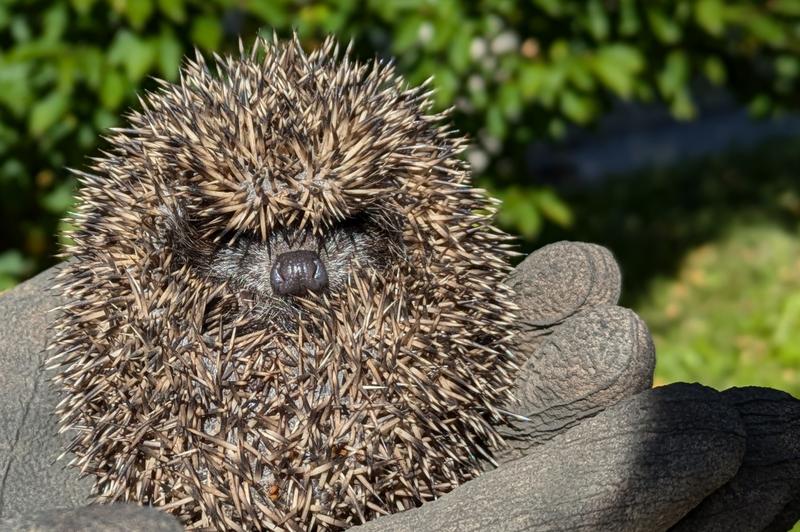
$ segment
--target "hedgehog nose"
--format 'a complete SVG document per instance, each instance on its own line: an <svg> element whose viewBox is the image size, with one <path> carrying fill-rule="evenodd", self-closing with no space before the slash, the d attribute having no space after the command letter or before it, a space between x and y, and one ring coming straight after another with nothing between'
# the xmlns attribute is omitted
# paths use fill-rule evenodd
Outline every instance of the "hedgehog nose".
<svg viewBox="0 0 800 532"><path fill-rule="evenodd" d="M298 250L283 253L278 256L272 268L270 275L270 281L274 292L279 295L300 295L307 291L320 292L328 283L328 276L325 267L317 253L306 250Z"/></svg>

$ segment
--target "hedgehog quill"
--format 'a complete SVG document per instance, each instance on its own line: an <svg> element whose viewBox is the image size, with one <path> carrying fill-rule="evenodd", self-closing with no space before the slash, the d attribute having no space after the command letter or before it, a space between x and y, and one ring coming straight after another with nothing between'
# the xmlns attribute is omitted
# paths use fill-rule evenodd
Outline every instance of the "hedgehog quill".
<svg viewBox="0 0 800 532"><path fill-rule="evenodd" d="M475 476L502 441L493 427L503 421L502 406L509 401L516 363L509 347L514 312L509 290L503 284L511 252L510 238L492 225L495 202L470 185L468 167L458 158L466 142L446 125L447 114L434 114L426 87L409 88L388 62L356 62L330 38L316 51L305 53L297 38L281 43L260 39L236 57L188 60L177 84L165 83L141 99L141 110L129 114L129 127L112 130L107 150L82 173L68 256L58 284L66 299L55 322L49 362L62 397L57 409L61 430L71 435L72 464L95 479L94 494L100 502L131 501L154 505L174 514L189 528L239 530L344 528L436 498Z"/></svg>

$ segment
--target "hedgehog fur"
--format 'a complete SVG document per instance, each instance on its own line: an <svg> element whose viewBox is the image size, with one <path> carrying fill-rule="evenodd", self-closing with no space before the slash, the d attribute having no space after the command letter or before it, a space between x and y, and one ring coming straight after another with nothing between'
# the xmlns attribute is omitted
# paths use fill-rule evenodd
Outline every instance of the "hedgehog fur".
<svg viewBox="0 0 800 532"><path fill-rule="evenodd" d="M93 493L100 502L135 501L169 510L189 528L239 530L344 528L436 498L477 475L502 441L493 427L503 421L516 366L509 347L514 312L509 290L501 282L509 272L510 238L492 225L495 202L470 184L468 169L458 156L466 142L443 123L446 114L431 114L430 94L425 87L409 88L387 61L357 62L330 38L316 51L305 53L296 37L284 42L261 39L238 56L185 62L178 84L165 83L141 99L141 110L129 115L129 127L111 130L108 149L82 173L66 265L58 282L65 299L54 325L50 362L62 398L57 408L61 432L69 432L72 464L95 479ZM329 275L324 289L280 296L268 280L277 256L292 249L316 253Z"/></svg>

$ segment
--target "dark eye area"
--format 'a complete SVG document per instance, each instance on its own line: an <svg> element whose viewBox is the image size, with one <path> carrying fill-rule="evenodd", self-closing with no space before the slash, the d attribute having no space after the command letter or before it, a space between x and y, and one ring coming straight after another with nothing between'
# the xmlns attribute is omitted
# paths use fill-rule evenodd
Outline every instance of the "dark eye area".
<svg viewBox="0 0 800 532"><path fill-rule="evenodd" d="M273 231L265 240L258 230L221 233L216 236L208 266L205 270L213 278L229 282L235 287L259 301L264 309L273 308L275 298L291 300L295 295L313 291L334 294L346 289L353 275L366 270L380 271L406 259L400 222L395 223L380 212L364 212L333 223L319 234L297 227L288 227Z"/></svg>
<svg viewBox="0 0 800 532"><path fill-rule="evenodd" d="M378 231L380 226L369 213L361 212L333 223L319 234L313 234L309 231L293 227L279 228L272 231L266 240L258 229L252 229L236 231L231 230L219 232L208 236L207 241L211 242L217 250L255 246L263 246L294 249L314 249L323 250L330 244L346 235L354 235L367 232Z"/></svg>
<svg viewBox="0 0 800 532"><path fill-rule="evenodd" d="M368 224L371 220L371 216L369 212L363 211L358 213L351 215L334 224L341 227L356 226Z"/></svg>

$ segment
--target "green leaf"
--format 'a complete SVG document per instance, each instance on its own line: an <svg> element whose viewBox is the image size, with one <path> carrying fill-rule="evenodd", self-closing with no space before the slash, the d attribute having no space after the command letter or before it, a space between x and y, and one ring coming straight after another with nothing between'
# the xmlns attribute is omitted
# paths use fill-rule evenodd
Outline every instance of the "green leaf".
<svg viewBox="0 0 800 532"><path fill-rule="evenodd" d="M670 53L667 57L664 67L658 77L659 88L662 94L667 98L675 97L685 87L689 80L690 70L689 61L687 53L681 50L677 50Z"/></svg>
<svg viewBox="0 0 800 532"><path fill-rule="evenodd" d="M199 47L208 51L215 51L219 46L222 35L222 30L220 22L217 18L209 16L202 16L195 19L192 24L191 35L192 42L200 46Z"/></svg>
<svg viewBox="0 0 800 532"><path fill-rule="evenodd" d="M141 40L141 38L127 30L123 30L118 32L108 52L108 60L110 64L124 66L129 80L136 82L140 80L151 68L156 58L157 48L157 42Z"/></svg>
<svg viewBox="0 0 800 532"><path fill-rule="evenodd" d="M63 2L58 2L47 10L43 15L42 26L42 33L41 40L48 42L56 42L61 38L67 26L68 20L68 15L66 6Z"/></svg>
<svg viewBox="0 0 800 532"><path fill-rule="evenodd" d="M523 206L515 213L516 217L515 222L516 228L521 236L529 240L533 240L540 233L542 225L542 220L539 213L531 203Z"/></svg>
<svg viewBox="0 0 800 532"><path fill-rule="evenodd" d="M550 64L541 70L541 79L539 83L538 91L535 95L537 100L544 106L548 108L552 108L556 105L559 95L566 84L567 78L567 71L564 62Z"/></svg>
<svg viewBox="0 0 800 532"><path fill-rule="evenodd" d="M177 79L183 55L183 50L181 44L172 31L164 30L161 34L159 41L159 55L158 57L159 67L164 78L168 80L173 80Z"/></svg>
<svg viewBox="0 0 800 532"><path fill-rule="evenodd" d="M595 79L592 75L589 63L584 56L568 62L567 66L567 74L569 81L573 83L577 88L587 92L594 91L596 86Z"/></svg>
<svg viewBox="0 0 800 532"><path fill-rule="evenodd" d="M681 28L675 20L668 16L655 6L652 6L647 9L647 15L650 26L657 38L662 42L666 44L674 44L681 40L682 34Z"/></svg>
<svg viewBox="0 0 800 532"><path fill-rule="evenodd" d="M570 56L570 43L563 39L558 39L552 43L549 49L549 58L554 62L559 62L567 60Z"/></svg>
<svg viewBox="0 0 800 532"><path fill-rule="evenodd" d="M641 25L639 14L638 14L635 0L620 0L620 17L619 30L621 35L626 36L631 36L638 33Z"/></svg>
<svg viewBox="0 0 800 532"><path fill-rule="evenodd" d="M16 43L25 43L31 40L33 34L27 19L24 15L17 14L12 19L10 23L10 32L13 38Z"/></svg>
<svg viewBox="0 0 800 532"><path fill-rule="evenodd" d="M549 189L542 189L536 192L536 202L539 208L546 218L563 227L568 227L572 225L573 221L573 215L569 207L557 196L553 190Z"/></svg>
<svg viewBox="0 0 800 532"><path fill-rule="evenodd" d="M128 84L123 75L113 68L108 70L103 78L100 90L100 99L103 107L109 110L116 110L124 100L126 91Z"/></svg>
<svg viewBox="0 0 800 532"><path fill-rule="evenodd" d="M751 10L750 15L746 18L746 23L752 33L769 44L776 47L781 47L785 45L787 41L787 32L779 21Z"/></svg>
<svg viewBox="0 0 800 532"><path fill-rule="evenodd" d="M23 276L29 273L33 265L31 260L25 258L19 250L11 249L0 253L0 274L8 276L19 277Z"/></svg>
<svg viewBox="0 0 800 532"><path fill-rule="evenodd" d="M67 212L72 206L74 202L73 198L75 185L73 180L67 180L58 185L41 199L41 204L47 211L60 216Z"/></svg>
<svg viewBox="0 0 800 532"><path fill-rule="evenodd" d="M769 95L764 93L759 93L748 103L748 110L753 116L760 117L766 116L768 114L774 103Z"/></svg>
<svg viewBox="0 0 800 532"><path fill-rule="evenodd" d="M69 94L59 91L54 91L46 97L35 104L31 111L28 124L30 133L36 137L41 135L63 117L68 107L69 101Z"/></svg>
<svg viewBox="0 0 800 532"><path fill-rule="evenodd" d="M84 47L77 54L77 64L81 75L91 89L97 89L101 82L105 58L101 51L95 47Z"/></svg>
<svg viewBox="0 0 800 532"><path fill-rule="evenodd" d="M395 30L392 47L395 53L401 54L415 47L419 44L419 30L421 25L425 20L421 17L414 17L412 16L399 21Z"/></svg>
<svg viewBox="0 0 800 532"><path fill-rule="evenodd" d="M563 4L561 0L534 0L534 3L542 9L547 14L551 16L557 17L563 13Z"/></svg>
<svg viewBox="0 0 800 532"><path fill-rule="evenodd" d="M596 40L601 41L606 40L609 34L609 23L605 8L599 0L589 0L587 4L587 9L588 27L591 34Z"/></svg>
<svg viewBox="0 0 800 532"><path fill-rule="evenodd" d="M503 191L499 191L498 195L502 201L501 207L498 213L498 221L500 225L511 228L523 237L529 240L533 239L537 236L541 229L542 222L540 214L535 203L532 199L530 192L517 186L513 186Z"/></svg>
<svg viewBox="0 0 800 532"><path fill-rule="evenodd" d="M28 110L31 104L34 95L30 89L30 82L33 64L29 62L22 63L12 63L4 64L0 63L0 103L10 110L13 115L18 118L22 117Z"/></svg>
<svg viewBox="0 0 800 532"><path fill-rule="evenodd" d="M337 6L326 6L327 15L323 19L319 21L319 26L325 34L336 34L344 42L348 41L352 30L347 26L353 15L352 11L354 6L350 5L352 0L339 1Z"/></svg>
<svg viewBox="0 0 800 532"><path fill-rule="evenodd" d="M10 289L16 286L20 282L13 276L4 274L0 274L0 294L5 291Z"/></svg>
<svg viewBox="0 0 800 532"><path fill-rule="evenodd" d="M285 0L264 1L260 0L245 0L246 9L253 13L270 26L277 28L284 27L289 24L289 17Z"/></svg>
<svg viewBox="0 0 800 532"><path fill-rule="evenodd" d="M8 6L0 5L0 30L5 30L11 22L11 14Z"/></svg>
<svg viewBox="0 0 800 532"><path fill-rule="evenodd" d="M118 120L118 116L102 108L95 109L92 120L97 130L103 131L117 124Z"/></svg>
<svg viewBox="0 0 800 532"><path fill-rule="evenodd" d="M173 21L179 23L183 23L186 18L185 4L184 0L158 0L158 4L160 11ZM263 2L267 4L271 2Z"/></svg>
<svg viewBox="0 0 800 532"><path fill-rule="evenodd" d="M695 6L695 14L698 24L710 34L714 36L720 36L724 30L725 26L725 6L722 0L698 0Z"/></svg>
<svg viewBox="0 0 800 532"><path fill-rule="evenodd" d="M775 59L775 70L781 77L788 78L796 78L800 72L800 62L796 56L792 55L781 55Z"/></svg>
<svg viewBox="0 0 800 532"><path fill-rule="evenodd" d="M77 133L76 138L80 147L85 151L87 151L95 146L96 140L96 133L92 127L88 124L84 123L84 124L80 126Z"/></svg>
<svg viewBox="0 0 800 532"><path fill-rule="evenodd" d="M480 83L472 83L473 80L480 79L478 76L472 75L467 83L467 88L470 101L474 108L484 110L489 104L489 96L485 86Z"/></svg>
<svg viewBox="0 0 800 532"><path fill-rule="evenodd" d="M670 108L673 115L676 118L680 120L690 120L696 118L696 108L688 88L682 87L673 97Z"/></svg>
<svg viewBox="0 0 800 532"><path fill-rule="evenodd" d="M796 16L800 16L800 0L771 0L768 5L770 10L775 13Z"/></svg>
<svg viewBox="0 0 800 532"><path fill-rule="evenodd" d="M561 94L560 102L562 111L567 118L579 124L586 124L596 117L597 108L594 101L591 97L580 94L572 90L568 89Z"/></svg>
<svg viewBox="0 0 800 532"><path fill-rule="evenodd" d="M521 95L516 85L509 83L507 83L500 87L498 98L498 102L505 116L511 119L516 119L522 111L522 104Z"/></svg>
<svg viewBox="0 0 800 532"><path fill-rule="evenodd" d="M443 68L438 71L434 80L436 87L435 99L439 108L445 108L450 105L458 89L459 83L459 79L450 69Z"/></svg>
<svg viewBox="0 0 800 532"><path fill-rule="evenodd" d="M490 135L498 139L503 139L506 135L506 121L500 108L498 105L493 105L488 108L486 119L487 128Z"/></svg>
<svg viewBox="0 0 800 532"><path fill-rule="evenodd" d="M61 91L69 93L72 89L79 72L78 65L78 59L77 54L70 54L61 58L58 64L58 74L57 89Z"/></svg>
<svg viewBox="0 0 800 532"><path fill-rule="evenodd" d="M636 80L636 76L642 69L644 65L644 60L639 50L631 46L620 44L615 44L600 48L595 55L591 65L599 79L609 88L623 98L628 98L632 94Z"/></svg>
<svg viewBox="0 0 800 532"><path fill-rule="evenodd" d="M429 27L424 27L423 32L419 37L428 39L427 49L433 51L443 51L447 49L449 43L453 41L458 34L469 29L467 21L463 19L464 14L461 12L459 3L446 1L435 3L440 9L437 21L431 21ZM432 35L430 35L428 28L432 29Z"/></svg>
<svg viewBox="0 0 800 532"><path fill-rule="evenodd" d="M81 15L85 15L89 13L96 2L96 0L71 0L71 4L76 11Z"/></svg>
<svg viewBox="0 0 800 532"><path fill-rule="evenodd" d="M5 154L12 148L15 143L19 141L20 136L20 132L15 128L0 124L0 159L4 159L9 156ZM1 176L0 180L2 180Z"/></svg>
<svg viewBox="0 0 800 532"><path fill-rule="evenodd" d="M141 30L144 26L152 14L155 7L152 0L133 0L135 1L130 1L125 4L125 13L132 26L137 30Z"/></svg>
<svg viewBox="0 0 800 532"><path fill-rule="evenodd" d="M6 184L13 184L22 189L29 189L31 184L28 171L19 159L15 158L8 158L0 164L0 181Z"/></svg>
<svg viewBox="0 0 800 532"><path fill-rule="evenodd" d="M534 63L525 63L521 68L519 74L520 77L519 82L521 95L525 100L529 100L533 97L538 94L544 78L546 67L538 61Z"/></svg>
<svg viewBox="0 0 800 532"><path fill-rule="evenodd" d="M554 117L550 119L547 125L547 130L549 135L553 138L558 140L562 139L566 136L567 130L566 123L558 117Z"/></svg>
<svg viewBox="0 0 800 532"><path fill-rule="evenodd" d="M470 64L470 46L473 35L472 31L466 28L456 34L450 43L448 53L449 63L456 72L460 74L465 72L468 68Z"/></svg>
<svg viewBox="0 0 800 532"><path fill-rule="evenodd" d="M724 84L727 78L727 73L725 65L719 58L713 56L706 59L703 65L703 71L707 79L712 83L719 86Z"/></svg>

